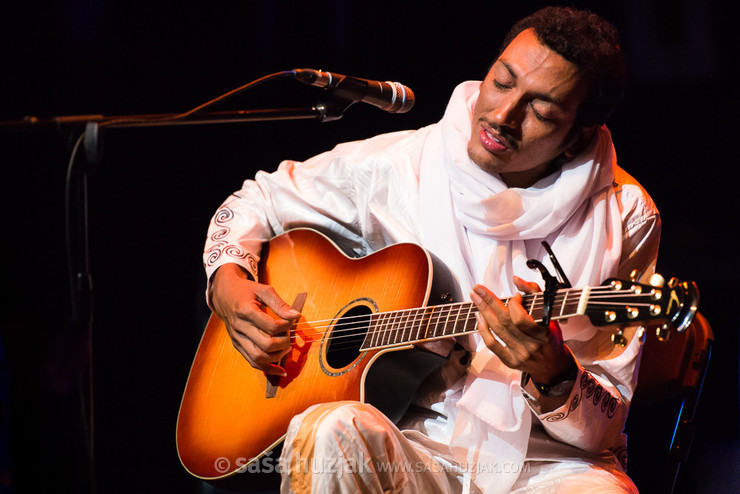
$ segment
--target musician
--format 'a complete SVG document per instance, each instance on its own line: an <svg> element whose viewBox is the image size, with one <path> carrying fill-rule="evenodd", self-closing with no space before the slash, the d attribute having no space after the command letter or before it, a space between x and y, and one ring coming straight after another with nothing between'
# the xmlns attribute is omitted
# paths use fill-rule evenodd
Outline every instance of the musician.
<svg viewBox="0 0 740 494"><path fill-rule="evenodd" d="M301 163L285 160L274 174L260 172L222 205L213 218L204 256L210 306L225 322L235 347L254 367L268 374L284 374L278 360L289 351L289 329L299 316L271 287L255 283L261 243L293 227L310 226L334 238L350 255L361 256L397 242L416 242L444 260L479 311L478 332L433 350L451 356L447 364L424 385L404 419L397 426L369 404L342 402L314 406L292 420L284 445L282 492L637 492L625 473L626 439L622 432L634 387L642 342L640 330L626 331L623 348L610 343L608 333L594 328L584 317L545 326L537 324L522 305L521 293L540 291L541 279L525 262L534 258L553 269L542 241L548 241L573 286L599 285L607 277L651 274L656 260L660 228L659 212L643 188L618 166L610 133L604 123L621 98L625 82L625 65L614 28L593 13L567 8L546 8L516 23L483 82L464 82L455 89L442 120L419 130L393 133L343 145ZM314 458L336 460L334 469L305 468ZM265 314L267 306L278 318Z"/></svg>

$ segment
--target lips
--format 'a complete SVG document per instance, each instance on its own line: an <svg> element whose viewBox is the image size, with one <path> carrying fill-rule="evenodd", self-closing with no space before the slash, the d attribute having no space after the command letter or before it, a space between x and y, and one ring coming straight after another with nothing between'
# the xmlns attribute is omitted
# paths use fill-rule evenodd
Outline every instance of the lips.
<svg viewBox="0 0 740 494"><path fill-rule="evenodd" d="M499 133L486 125L481 125L480 138L481 145L490 152L496 154L502 153L512 148L511 143Z"/></svg>

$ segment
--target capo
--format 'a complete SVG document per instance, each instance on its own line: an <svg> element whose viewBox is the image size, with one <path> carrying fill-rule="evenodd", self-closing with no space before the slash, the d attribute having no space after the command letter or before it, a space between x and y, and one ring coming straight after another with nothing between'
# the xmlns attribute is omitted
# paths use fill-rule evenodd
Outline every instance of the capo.
<svg viewBox="0 0 740 494"><path fill-rule="evenodd" d="M564 272L555 255L548 243L546 241L542 241L543 246L547 252L550 259L556 271L556 273L560 280L560 288L572 288L572 286Z"/></svg>
<svg viewBox="0 0 740 494"><path fill-rule="evenodd" d="M551 319L555 296L558 290L562 288L572 288L568 279L548 243L544 240L542 244L546 250L554 266L559 279L553 276L541 262L535 259L528 259L527 266L531 269L538 269L545 283L545 288L543 292L543 299L544 307L542 321L543 325L548 326Z"/></svg>

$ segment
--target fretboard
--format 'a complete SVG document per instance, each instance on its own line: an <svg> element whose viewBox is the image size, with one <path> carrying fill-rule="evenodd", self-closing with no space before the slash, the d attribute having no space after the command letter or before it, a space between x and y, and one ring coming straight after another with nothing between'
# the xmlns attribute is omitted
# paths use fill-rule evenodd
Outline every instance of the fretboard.
<svg viewBox="0 0 740 494"><path fill-rule="evenodd" d="M431 340L467 334L476 331L477 320L475 314L477 310L476 306L469 302L455 303L371 314L369 327L360 351L373 350L401 346ZM554 298L551 320L563 319L584 313L584 309L589 290L585 288L558 290ZM522 305L537 322L542 321L544 310L544 297L542 293L523 295ZM501 299L506 304L511 299Z"/></svg>

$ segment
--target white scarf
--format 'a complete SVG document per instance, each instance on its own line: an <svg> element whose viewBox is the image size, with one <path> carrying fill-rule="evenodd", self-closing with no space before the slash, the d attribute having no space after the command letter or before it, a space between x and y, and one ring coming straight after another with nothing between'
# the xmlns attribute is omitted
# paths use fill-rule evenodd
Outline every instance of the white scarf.
<svg viewBox="0 0 740 494"><path fill-rule="evenodd" d="M479 81L462 83L455 89L444 116L438 125L432 127L425 142L420 171L420 187L422 214L421 238L424 245L443 260L458 278L465 296L475 283L483 283L499 297L514 295L513 274L542 284L540 276L525 265L528 258L536 258L555 272L540 241L548 241L573 286L595 285L616 274L621 251L622 228L620 211L612 185L616 158L609 131L602 126L593 142L580 155L563 165L560 170L540 180L528 189L508 188L499 176L487 173L470 160L466 151L472 128L472 112L478 97ZM470 461L474 443L476 462L522 462L525 457L530 425L530 413L519 387L519 373L504 366L475 334L477 349L461 397L454 402L455 430L450 432L450 443L459 461ZM473 482L488 492L498 492L506 483L503 474L476 474ZM513 482L518 474L512 472L509 480Z"/></svg>

